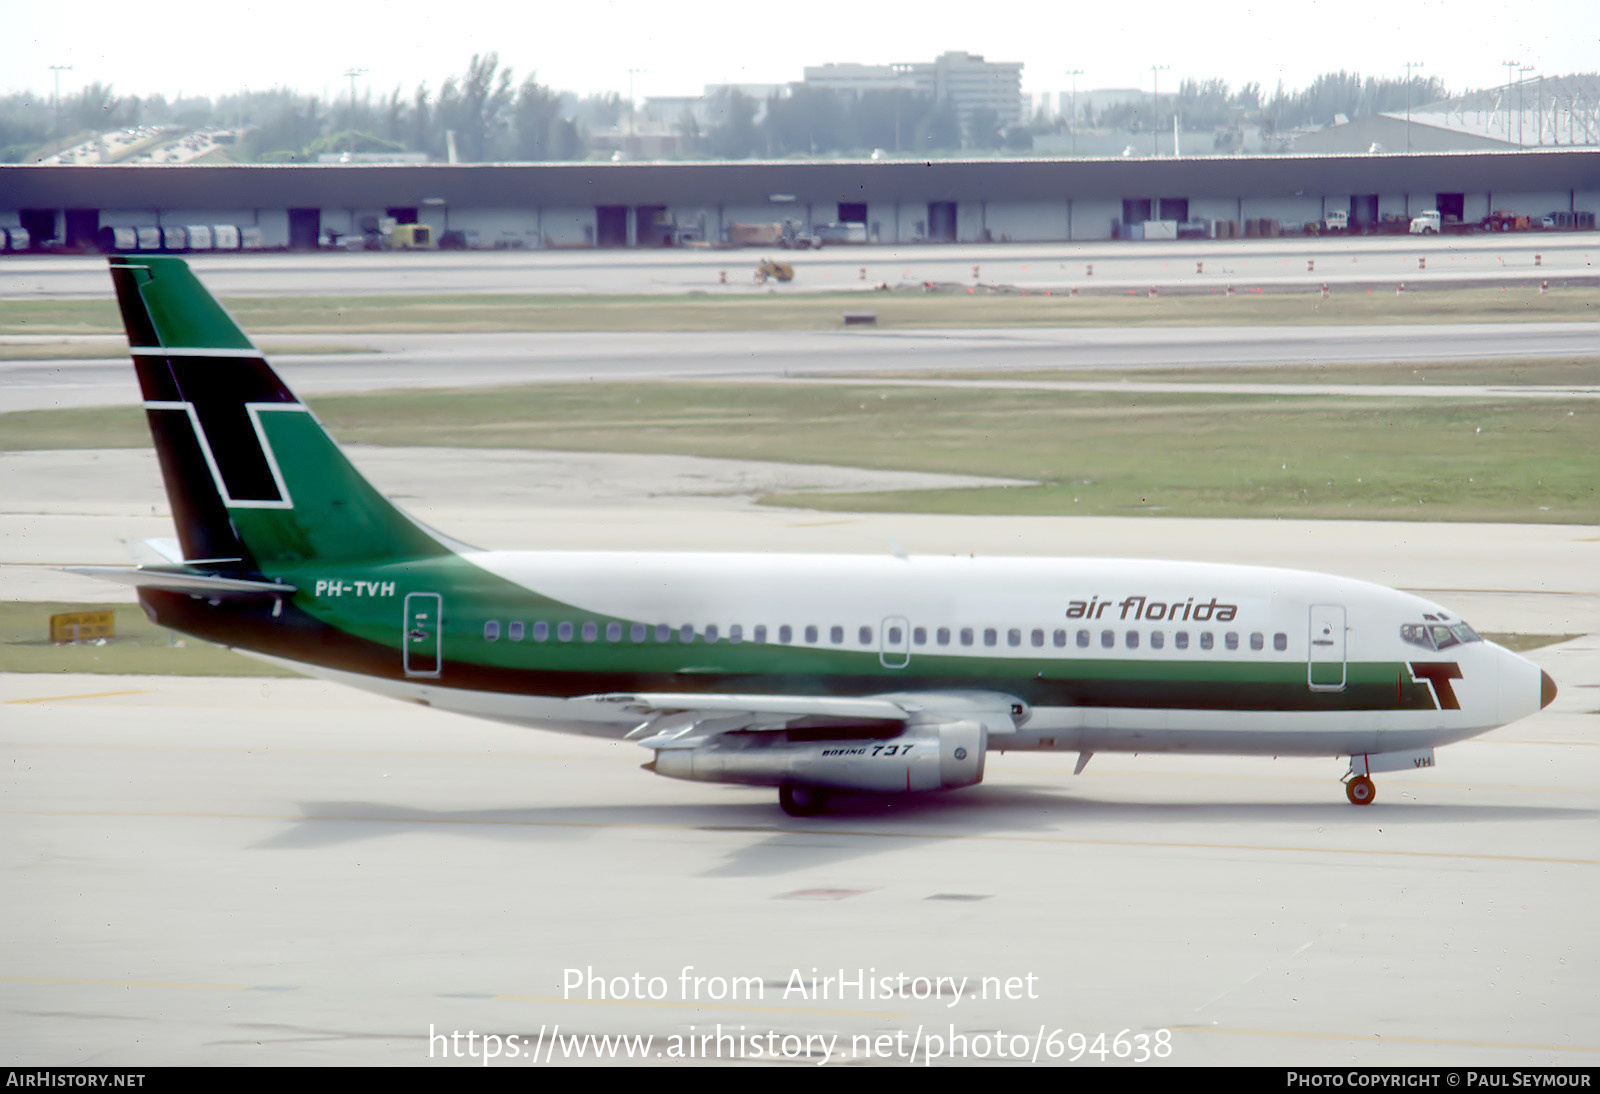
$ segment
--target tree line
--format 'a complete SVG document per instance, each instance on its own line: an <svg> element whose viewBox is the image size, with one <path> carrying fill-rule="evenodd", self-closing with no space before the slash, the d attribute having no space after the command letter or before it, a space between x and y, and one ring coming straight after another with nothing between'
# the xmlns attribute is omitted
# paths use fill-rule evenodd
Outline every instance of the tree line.
<svg viewBox="0 0 1600 1094"><path fill-rule="evenodd" d="M464 73L447 77L436 89L423 81L414 90L321 99L282 88L209 97L122 96L98 81L60 99L24 93L0 96L0 162L24 162L54 150L57 133L65 146L92 134L134 127L233 128L242 132L229 157L247 162L315 162L323 153L422 152L438 161L454 156L461 162L581 160L594 152L593 134L623 126L629 105L615 92L581 97L543 85L532 74L519 81L494 52L473 56ZM704 123L688 110L670 123L682 156L727 159L864 153L879 149L898 154L943 154L971 150L1029 150L1036 135L1083 126L1133 131L1170 130L1175 113L1187 130L1224 129L1254 122L1270 133L1326 125L1341 114L1350 119L1445 99L1447 91L1437 77L1377 78L1342 71L1319 76L1306 88L1289 92L1281 83L1269 98L1255 82L1234 89L1224 80L1183 80L1175 92L1094 109L1085 95L1071 119L1048 110L1006 127L989 108L960 117L951 104L907 89L877 90L849 96L802 84L762 101L732 89L713 98Z"/></svg>

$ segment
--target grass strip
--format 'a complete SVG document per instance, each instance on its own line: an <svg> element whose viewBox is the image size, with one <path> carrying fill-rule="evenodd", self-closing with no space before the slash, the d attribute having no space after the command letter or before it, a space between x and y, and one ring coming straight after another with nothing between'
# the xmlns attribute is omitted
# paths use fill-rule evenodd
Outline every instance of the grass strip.
<svg viewBox="0 0 1600 1094"><path fill-rule="evenodd" d="M1033 486L776 496L769 503L827 510L1010 515L1160 515L1206 517L1387 519L1600 524L1600 406L1593 400L1295 397L848 386L818 382L766 384L679 382L558 384L492 389L397 391L313 399L317 413L341 443L420 445L689 455L1001 477L1037 483ZM137 408L83 408L0 415L0 449L145 447L150 441Z"/></svg>
<svg viewBox="0 0 1600 1094"><path fill-rule="evenodd" d="M199 639L181 636L149 622L136 604L92 604L44 601L0 601L0 673L85 673L142 675L294 677L298 674ZM59 612L114 610L115 637L78 643L49 642L49 617Z"/></svg>

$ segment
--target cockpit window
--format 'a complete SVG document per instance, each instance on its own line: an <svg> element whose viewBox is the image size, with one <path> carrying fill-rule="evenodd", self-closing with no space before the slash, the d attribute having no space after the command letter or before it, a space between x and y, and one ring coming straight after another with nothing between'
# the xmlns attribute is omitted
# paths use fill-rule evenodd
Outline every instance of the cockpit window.
<svg viewBox="0 0 1600 1094"><path fill-rule="evenodd" d="M1401 624L1400 635L1403 641L1428 649L1440 650L1459 644L1481 641L1481 637L1465 622L1450 624L1435 621L1424 623Z"/></svg>

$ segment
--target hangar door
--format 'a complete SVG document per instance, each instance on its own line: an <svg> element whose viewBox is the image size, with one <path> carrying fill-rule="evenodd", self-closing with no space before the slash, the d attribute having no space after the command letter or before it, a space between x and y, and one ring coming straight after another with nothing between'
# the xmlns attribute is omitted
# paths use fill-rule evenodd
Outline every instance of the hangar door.
<svg viewBox="0 0 1600 1094"><path fill-rule="evenodd" d="M626 247L628 240L628 207L624 205L603 205L596 207L596 245L600 247Z"/></svg>
<svg viewBox="0 0 1600 1094"><path fill-rule="evenodd" d="M288 210L289 220L289 247L294 250L317 250L320 234L320 209L312 208L292 208Z"/></svg>

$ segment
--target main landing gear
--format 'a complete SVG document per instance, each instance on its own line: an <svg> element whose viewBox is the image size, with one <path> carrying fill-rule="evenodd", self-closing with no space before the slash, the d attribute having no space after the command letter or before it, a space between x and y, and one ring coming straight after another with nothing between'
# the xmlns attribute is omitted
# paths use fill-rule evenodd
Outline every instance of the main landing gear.
<svg viewBox="0 0 1600 1094"><path fill-rule="evenodd" d="M1348 800L1354 805L1371 805L1375 799L1375 786L1370 777L1363 775L1350 777L1346 782L1346 791Z"/></svg>
<svg viewBox="0 0 1600 1094"><path fill-rule="evenodd" d="M786 784L779 788L779 803L784 812L793 817L808 817L818 815L826 808L828 797L826 792L816 787Z"/></svg>

